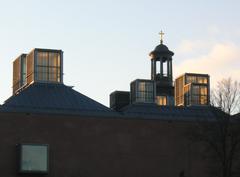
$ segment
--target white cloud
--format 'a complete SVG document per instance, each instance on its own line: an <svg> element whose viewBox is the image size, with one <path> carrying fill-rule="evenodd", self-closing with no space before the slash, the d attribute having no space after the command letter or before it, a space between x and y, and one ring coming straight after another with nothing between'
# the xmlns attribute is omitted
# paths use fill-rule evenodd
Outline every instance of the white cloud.
<svg viewBox="0 0 240 177"><path fill-rule="evenodd" d="M207 46L205 46L206 44L206 43L202 41L198 40L192 41L194 40L183 40L180 44L178 48L176 49L176 53L181 54L189 54L191 52L195 52L195 51L200 49Z"/></svg>
<svg viewBox="0 0 240 177"><path fill-rule="evenodd" d="M216 43L212 45L208 48L208 52L206 54L191 58L187 58L177 65L176 64L174 69L175 73L175 76L179 76L179 75L187 72L200 73L205 73L210 75L212 87L213 86L215 85L217 81L221 80L223 78L231 77L236 80L240 81L240 47L233 43L226 42L224 43Z"/></svg>

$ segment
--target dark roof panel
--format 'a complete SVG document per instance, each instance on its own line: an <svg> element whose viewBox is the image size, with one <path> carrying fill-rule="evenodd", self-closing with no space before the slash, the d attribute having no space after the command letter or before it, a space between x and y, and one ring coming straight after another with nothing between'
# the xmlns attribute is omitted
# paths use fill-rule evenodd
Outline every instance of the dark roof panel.
<svg viewBox="0 0 240 177"><path fill-rule="evenodd" d="M131 104L121 109L120 112L116 112L109 108L76 91L72 87L66 86L62 84L44 84L36 83L31 85L22 91L18 94L11 97L0 107L0 111L9 112L23 112L64 114L69 115L73 114L91 116L99 116L115 118L140 119L150 119L182 121L206 121L216 120L219 114L223 114L223 112L215 108L208 106L193 106L187 107L165 106L159 106L155 104L147 103L139 103Z"/></svg>
<svg viewBox="0 0 240 177"><path fill-rule="evenodd" d="M151 119L155 119L176 120L214 120L216 116L215 115L215 111L219 112L219 110L214 110L217 109L209 106L196 106L186 107L166 106L159 106L155 104L143 103L139 103L137 104L133 104L125 107L121 110L124 115L128 117L136 118Z"/></svg>
<svg viewBox="0 0 240 177"><path fill-rule="evenodd" d="M28 111L35 110L41 111L48 110L60 110L62 114L65 110L66 113L70 111L87 112L97 112L112 113L116 113L107 107L80 93L76 91L71 87L61 84L52 84L34 83L16 95L11 96L3 105L3 108L7 109L16 110L20 110L20 109Z"/></svg>

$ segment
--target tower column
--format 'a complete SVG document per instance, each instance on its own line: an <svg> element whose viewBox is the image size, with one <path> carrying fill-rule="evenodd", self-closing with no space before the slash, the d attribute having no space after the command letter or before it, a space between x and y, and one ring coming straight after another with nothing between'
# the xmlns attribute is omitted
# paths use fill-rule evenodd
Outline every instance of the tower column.
<svg viewBox="0 0 240 177"><path fill-rule="evenodd" d="M170 69L169 60L167 60L167 75L168 79L170 75Z"/></svg>
<svg viewBox="0 0 240 177"><path fill-rule="evenodd" d="M172 74L173 76L172 69L172 60L170 60L169 63L169 71L170 75L169 78L171 78L172 81Z"/></svg>
<svg viewBox="0 0 240 177"><path fill-rule="evenodd" d="M151 60L151 79L154 80L155 80L156 66L156 61L155 60Z"/></svg>
<svg viewBox="0 0 240 177"><path fill-rule="evenodd" d="M163 77L163 63L161 59L160 62L160 76Z"/></svg>

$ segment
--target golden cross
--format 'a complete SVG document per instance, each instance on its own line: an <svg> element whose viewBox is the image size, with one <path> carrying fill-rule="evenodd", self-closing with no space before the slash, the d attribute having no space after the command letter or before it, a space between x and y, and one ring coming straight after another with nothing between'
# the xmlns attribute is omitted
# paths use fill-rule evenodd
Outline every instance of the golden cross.
<svg viewBox="0 0 240 177"><path fill-rule="evenodd" d="M163 33L162 29L161 32L159 34L161 38L160 42L162 45L163 41L163 35L166 33Z"/></svg>

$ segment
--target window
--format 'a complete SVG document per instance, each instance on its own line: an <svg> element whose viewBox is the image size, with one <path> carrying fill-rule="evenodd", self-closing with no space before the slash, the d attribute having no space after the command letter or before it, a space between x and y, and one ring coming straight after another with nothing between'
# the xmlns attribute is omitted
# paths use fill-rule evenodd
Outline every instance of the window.
<svg viewBox="0 0 240 177"><path fill-rule="evenodd" d="M202 75L202 77L200 76L199 75L197 79L199 80L196 82L200 83L207 84L208 81L206 80L208 80L207 77L203 77Z"/></svg>
<svg viewBox="0 0 240 177"><path fill-rule="evenodd" d="M61 61L60 57L60 53L52 52L37 52L37 68L36 77L38 81L51 82L61 82L61 73L60 75L61 66L60 61Z"/></svg>
<svg viewBox="0 0 240 177"><path fill-rule="evenodd" d="M167 105L167 96L157 96L156 99L156 103L159 105Z"/></svg>
<svg viewBox="0 0 240 177"><path fill-rule="evenodd" d="M154 103L155 101L155 86L153 81L149 80L136 80L131 83L131 102L151 103Z"/></svg>
<svg viewBox="0 0 240 177"><path fill-rule="evenodd" d="M152 82L148 82L140 81L142 82L138 82L137 95L137 101L140 102L151 102L149 103L153 102L154 98L154 91L153 84Z"/></svg>
<svg viewBox="0 0 240 177"><path fill-rule="evenodd" d="M26 56L22 56L21 61L21 86L25 85L26 83Z"/></svg>
<svg viewBox="0 0 240 177"><path fill-rule="evenodd" d="M187 74L186 79L186 84L192 83L196 83L196 76L188 76Z"/></svg>
<svg viewBox="0 0 240 177"><path fill-rule="evenodd" d="M190 95L191 89L191 84L187 84L189 85L185 85L184 88L184 95L185 105L190 105L191 101L191 93Z"/></svg>
<svg viewBox="0 0 240 177"><path fill-rule="evenodd" d="M207 86L203 85L192 85L192 104L201 105L206 105L208 104L207 100L208 96L208 91Z"/></svg>
<svg viewBox="0 0 240 177"><path fill-rule="evenodd" d="M48 145L29 144L21 144L19 145L20 155L19 172L22 173L44 173L44 174L48 173Z"/></svg>
<svg viewBox="0 0 240 177"><path fill-rule="evenodd" d="M186 78L186 84L190 83L194 83L207 84L208 82L208 76L204 76L192 75L187 75Z"/></svg>

